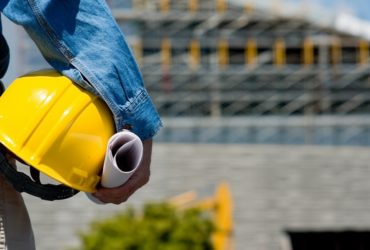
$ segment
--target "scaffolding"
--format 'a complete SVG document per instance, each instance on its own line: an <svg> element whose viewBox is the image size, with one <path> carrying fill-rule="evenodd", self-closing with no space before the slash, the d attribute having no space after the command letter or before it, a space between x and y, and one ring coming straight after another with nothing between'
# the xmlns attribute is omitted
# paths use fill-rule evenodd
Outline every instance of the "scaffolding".
<svg viewBox="0 0 370 250"><path fill-rule="evenodd" d="M178 124L171 119L187 117L207 119L215 126L223 119L229 120L242 117L291 116L307 117L318 116L339 116L343 117L354 115L359 119L370 111L370 82L369 41L339 31L329 25L298 16L287 16L278 11L259 9L252 5L235 6L224 0L179 0L175 1L165 0L150 1L144 0L133 0L131 8L114 8L113 13L123 29L135 30L128 38L142 70L145 83L161 115L172 124Z"/></svg>

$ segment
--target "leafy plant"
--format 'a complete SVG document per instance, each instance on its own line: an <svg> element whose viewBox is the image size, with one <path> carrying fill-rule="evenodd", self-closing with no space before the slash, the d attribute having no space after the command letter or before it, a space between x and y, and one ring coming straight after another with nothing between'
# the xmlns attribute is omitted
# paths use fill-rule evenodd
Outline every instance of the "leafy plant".
<svg viewBox="0 0 370 250"><path fill-rule="evenodd" d="M80 239L82 243L81 250L190 250L212 250L213 248L210 240L214 227L212 222L207 213L198 209L178 209L166 203L149 203L144 205L143 210L138 212L131 207L112 217L101 221L96 221L91 224L88 231L80 233Z"/></svg>

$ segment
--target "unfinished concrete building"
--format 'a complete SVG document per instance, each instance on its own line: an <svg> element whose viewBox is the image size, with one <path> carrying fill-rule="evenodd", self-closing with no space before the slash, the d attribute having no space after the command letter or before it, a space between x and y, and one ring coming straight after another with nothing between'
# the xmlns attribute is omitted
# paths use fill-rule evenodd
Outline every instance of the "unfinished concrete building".
<svg viewBox="0 0 370 250"><path fill-rule="evenodd" d="M366 115L370 111L369 74L369 40L342 31L332 23L307 18L299 13L288 15L275 10L259 9L252 5L234 5L225 0L211 0L207 1L189 0L174 1L166 0L151 1L134 0L131 6L120 6L117 1L110 1L114 14L130 43L141 67L146 85L165 122L165 127L157 138L160 141L198 142L216 142L341 144L370 145L369 129L370 121Z"/></svg>

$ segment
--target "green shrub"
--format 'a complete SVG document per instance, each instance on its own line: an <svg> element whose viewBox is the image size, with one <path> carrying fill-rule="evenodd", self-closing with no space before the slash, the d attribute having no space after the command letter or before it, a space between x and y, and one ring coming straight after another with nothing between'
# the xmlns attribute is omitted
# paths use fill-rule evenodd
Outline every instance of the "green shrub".
<svg viewBox="0 0 370 250"><path fill-rule="evenodd" d="M80 239L82 243L81 250L209 250L213 249L210 240L214 227L209 217L206 213L196 209L187 209L183 210L177 209L165 203L153 203L144 205L143 211L137 213L133 208L129 208L118 214L110 218L100 221L96 221L91 224L88 231L80 234Z"/></svg>

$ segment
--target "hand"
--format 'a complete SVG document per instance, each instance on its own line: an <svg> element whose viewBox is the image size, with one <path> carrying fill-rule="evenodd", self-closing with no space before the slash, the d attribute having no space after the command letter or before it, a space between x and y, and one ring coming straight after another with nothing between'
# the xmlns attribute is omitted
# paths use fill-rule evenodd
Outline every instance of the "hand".
<svg viewBox="0 0 370 250"><path fill-rule="evenodd" d="M96 197L102 202L107 203L120 204L124 202L137 190L143 186L149 181L150 173L150 169L152 149L152 139L143 142L143 158L141 164L135 172L126 183L116 188L107 188L99 187L96 193L92 194Z"/></svg>

